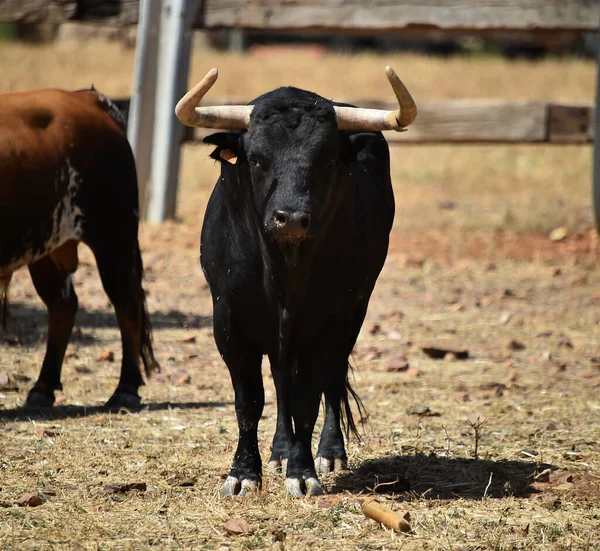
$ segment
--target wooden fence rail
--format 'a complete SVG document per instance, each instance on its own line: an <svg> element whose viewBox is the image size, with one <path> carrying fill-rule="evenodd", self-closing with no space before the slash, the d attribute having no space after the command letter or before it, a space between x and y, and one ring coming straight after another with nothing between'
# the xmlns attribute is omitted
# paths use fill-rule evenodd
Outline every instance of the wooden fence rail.
<svg viewBox="0 0 600 551"><path fill-rule="evenodd" d="M195 12L193 19L195 28L216 29L245 29L291 31L359 32L396 33L403 31L438 29L448 31L483 33L498 30L507 30L518 32L565 30L593 33L598 27L600 8L597 0L314 0L189 0ZM0 22L63 20L101 21L107 24L133 25L138 23L139 0L0 0Z"/></svg>
<svg viewBox="0 0 600 551"><path fill-rule="evenodd" d="M386 132L385 137L390 144L414 143L527 143L568 144L584 144L593 142L595 133L594 108L591 102L586 104L562 104L533 101L508 102L504 101L456 100L452 101L419 103L419 116L407 133ZM393 110L397 107L397 103L384 101L339 99L345 102L363 107ZM211 105L247 104L251 98L213 98L201 103L206 106ZM199 141L214 130L188 128L183 141ZM129 108L129 99L119 99L116 104L127 114Z"/></svg>

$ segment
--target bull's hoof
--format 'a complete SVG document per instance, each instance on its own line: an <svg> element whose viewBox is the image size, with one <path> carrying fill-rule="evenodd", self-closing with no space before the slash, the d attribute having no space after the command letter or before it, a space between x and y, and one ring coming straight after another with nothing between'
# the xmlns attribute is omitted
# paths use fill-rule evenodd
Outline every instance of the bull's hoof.
<svg viewBox="0 0 600 551"><path fill-rule="evenodd" d="M237 477L228 476L224 483L221 491L223 495L238 496L243 496L245 495L259 493L261 489L261 484L260 480L244 478L240 481Z"/></svg>
<svg viewBox="0 0 600 551"><path fill-rule="evenodd" d="M347 462L347 458L329 458L318 456L315 460L315 469L318 475L326 475L332 472L339 472L348 470Z"/></svg>
<svg viewBox="0 0 600 551"><path fill-rule="evenodd" d="M315 477L302 477L298 478L286 478L286 487L289 494L293 497L315 496L322 495L324 492L319 480Z"/></svg>
<svg viewBox="0 0 600 551"><path fill-rule="evenodd" d="M104 406L112 410L127 409L138 410L141 406L141 399L138 394L120 389L118 388Z"/></svg>
<svg viewBox="0 0 600 551"><path fill-rule="evenodd" d="M40 390L34 388L29 392L23 407L27 409L51 408L54 404L55 400L54 392L47 393Z"/></svg>

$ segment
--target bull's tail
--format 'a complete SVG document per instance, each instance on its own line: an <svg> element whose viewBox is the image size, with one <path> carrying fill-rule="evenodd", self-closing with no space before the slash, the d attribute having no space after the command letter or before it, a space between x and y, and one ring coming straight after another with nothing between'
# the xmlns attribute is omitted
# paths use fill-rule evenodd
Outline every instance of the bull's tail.
<svg viewBox="0 0 600 551"><path fill-rule="evenodd" d="M153 372L160 372L160 366L154 355L151 323L147 308L146 295L142 285L143 275L143 264L139 245L136 239L135 252L134 250L137 276L139 280L140 305L141 311L141 340L140 353L146 376L149 378Z"/></svg>
<svg viewBox="0 0 600 551"><path fill-rule="evenodd" d="M10 317L10 310L8 298L8 291L12 274L8 275L8 276L0 274L0 322L4 330L8 329L7 328L7 324Z"/></svg>
<svg viewBox="0 0 600 551"><path fill-rule="evenodd" d="M342 392L340 401L341 409L341 424L347 439L349 438L351 433L358 441L361 441L361 437L359 433L354 419L350 402L352 398L358 408L359 419L366 419L367 415L366 409L362 401L356 392L352 387L349 379L349 375L352 371L352 367L348 363L348 370L345 381L345 386Z"/></svg>

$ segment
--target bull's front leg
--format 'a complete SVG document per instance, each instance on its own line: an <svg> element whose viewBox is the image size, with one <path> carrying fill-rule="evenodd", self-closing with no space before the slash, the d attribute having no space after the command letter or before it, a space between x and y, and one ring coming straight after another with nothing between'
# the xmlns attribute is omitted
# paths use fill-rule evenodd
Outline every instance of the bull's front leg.
<svg viewBox="0 0 600 551"><path fill-rule="evenodd" d="M293 444L289 452L286 473L286 487L292 496L300 497L304 495L321 495L323 490L316 473L311 447L312 436L319 410L319 402L322 390L319 384L320 376L308 369L303 370L302 364L296 376L291 389L291 412L294 423L294 435Z"/></svg>
<svg viewBox="0 0 600 551"><path fill-rule="evenodd" d="M229 370L235 395L235 410L239 431L237 448L229 474L221 491L226 495L243 495L247 493L260 490L262 479L262 464L258 444L258 424L264 408L264 390L261 369L262 354L235 329L230 310L225 300L215 304L213 319L215 342Z"/></svg>
<svg viewBox="0 0 600 551"><path fill-rule="evenodd" d="M244 365L228 364L235 393L235 409L239 431L238 444L229 475L224 483L222 491L227 495L243 495L247 493L260 490L262 478L261 474L262 466L258 443L258 425L264 406L264 392L259 357L258 361L249 362Z"/></svg>
<svg viewBox="0 0 600 551"><path fill-rule="evenodd" d="M289 369L279 368L271 357L271 371L273 378L276 391L277 409L277 418L276 429L273 440L271 456L269 462L269 474L274 475L281 471L285 472L290 452L294 444L294 433L292 424L291 405L291 374Z"/></svg>

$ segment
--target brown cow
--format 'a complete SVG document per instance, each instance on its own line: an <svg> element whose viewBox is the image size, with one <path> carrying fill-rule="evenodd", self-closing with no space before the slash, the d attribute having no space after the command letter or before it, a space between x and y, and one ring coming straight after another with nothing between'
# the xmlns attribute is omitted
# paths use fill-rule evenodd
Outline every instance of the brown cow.
<svg viewBox="0 0 600 551"><path fill-rule="evenodd" d="M141 358L147 375L158 366L153 354L150 325L142 285L143 266L138 241L139 208L136 170L133 155L126 137L124 120L114 104L93 88L79 91L45 90L0 95L0 316L5 326L8 312L7 291L12 272L27 264L37 292L48 308L48 337L47 348L40 374L25 403L25 407L46 407L54 405L54 390L62 388L60 374L66 348L72 332L78 302L71 278L78 265L77 249L79 241L87 244L94 253L104 289L114 306L121 334L123 355L120 382L106 405L113 407L134 407L140 404L138 389L144 384L139 364Z"/></svg>

